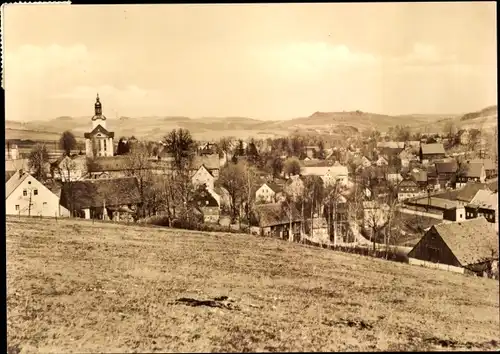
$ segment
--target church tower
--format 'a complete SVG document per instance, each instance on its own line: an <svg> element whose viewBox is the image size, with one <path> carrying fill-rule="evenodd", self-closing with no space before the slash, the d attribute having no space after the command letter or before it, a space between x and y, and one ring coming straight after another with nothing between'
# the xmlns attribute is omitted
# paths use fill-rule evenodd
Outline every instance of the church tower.
<svg viewBox="0 0 500 354"><path fill-rule="evenodd" d="M92 131L84 134L86 147L86 155L91 158L113 156L114 153L113 148L113 144L114 132L109 132L106 128L106 117L102 113L102 106L98 93L94 107L94 115L91 119L92 125Z"/></svg>

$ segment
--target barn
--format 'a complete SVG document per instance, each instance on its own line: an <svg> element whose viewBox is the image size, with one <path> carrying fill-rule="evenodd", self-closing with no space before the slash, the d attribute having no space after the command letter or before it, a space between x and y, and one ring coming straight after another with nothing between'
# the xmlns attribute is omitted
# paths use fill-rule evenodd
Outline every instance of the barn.
<svg viewBox="0 0 500 354"><path fill-rule="evenodd" d="M493 224L481 218L452 223L445 223L432 226L415 246L408 254L410 264L442 269L455 272L469 274L483 275L483 272L489 272L494 265L498 266L498 236Z"/></svg>

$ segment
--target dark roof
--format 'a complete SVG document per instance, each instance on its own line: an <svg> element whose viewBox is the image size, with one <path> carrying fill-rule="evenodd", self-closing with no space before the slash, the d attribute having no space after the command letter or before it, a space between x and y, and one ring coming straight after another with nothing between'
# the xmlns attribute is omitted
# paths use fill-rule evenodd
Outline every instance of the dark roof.
<svg viewBox="0 0 500 354"><path fill-rule="evenodd" d="M272 190L276 193L280 193L283 189L283 187L282 186L277 184L273 182L266 182L265 184Z"/></svg>
<svg viewBox="0 0 500 354"><path fill-rule="evenodd" d="M427 182L427 171L421 170L420 169L417 171L412 171L411 174L412 178L417 182Z"/></svg>
<svg viewBox="0 0 500 354"><path fill-rule="evenodd" d="M193 158L192 165L193 169L194 169L198 170L203 164L207 170L215 170L220 169L220 162L219 155L217 154L210 154L208 155L197 155Z"/></svg>
<svg viewBox="0 0 500 354"><path fill-rule="evenodd" d="M99 124L89 133L84 133L84 137L87 139L93 138L92 137L92 136L98 133L101 133L109 137L114 138L114 132L110 132L103 127Z"/></svg>
<svg viewBox="0 0 500 354"><path fill-rule="evenodd" d="M475 178L479 178L481 175L482 170L483 166L483 163L479 162L471 162L466 165L466 170L465 175L468 177Z"/></svg>
<svg viewBox="0 0 500 354"><path fill-rule="evenodd" d="M432 154L445 154L445 152L444 147L442 143L432 143L430 144L422 144L421 149L422 147L422 153L423 155Z"/></svg>
<svg viewBox="0 0 500 354"><path fill-rule="evenodd" d="M207 189L203 189L199 188L195 192L193 199L193 203L194 203L196 207L219 207L219 203L217 201L213 196Z"/></svg>
<svg viewBox="0 0 500 354"><path fill-rule="evenodd" d="M284 206L280 203L271 203L267 204L259 204L254 207L254 212L257 218L260 227L266 227L287 224L290 222L288 207ZM293 222L301 220L300 214L296 208L292 206L292 218Z"/></svg>
<svg viewBox="0 0 500 354"><path fill-rule="evenodd" d="M395 148L389 147L384 147L380 149L380 155L392 156L396 156L400 154L404 149L399 147Z"/></svg>
<svg viewBox="0 0 500 354"><path fill-rule="evenodd" d="M405 179L399 183L398 188L405 187L416 187L418 186L416 182L411 179Z"/></svg>
<svg viewBox="0 0 500 354"><path fill-rule="evenodd" d="M15 171L6 171L5 174L5 179L6 177L5 182L6 182L17 172Z"/></svg>
<svg viewBox="0 0 500 354"><path fill-rule="evenodd" d="M474 159L467 162L472 163L480 163L484 165L486 171L487 170L497 170L498 168L498 167L493 160L489 159Z"/></svg>
<svg viewBox="0 0 500 354"><path fill-rule="evenodd" d="M117 171L124 171L130 169L130 163L127 155L118 155L120 156L99 157L94 159L89 165L89 172L96 172Z"/></svg>
<svg viewBox="0 0 500 354"><path fill-rule="evenodd" d="M494 258L498 258L498 237L493 223L489 223L485 218L481 217L480 218L472 219L466 221L434 225L433 227L453 253L460 263L463 266L476 264Z"/></svg>
<svg viewBox="0 0 500 354"><path fill-rule="evenodd" d="M458 168L458 166L457 162L453 160L454 161L442 162L436 162L435 165L436 170L438 174L445 173L453 173L457 172Z"/></svg>
<svg viewBox="0 0 500 354"><path fill-rule="evenodd" d="M70 208L70 198L72 195L73 205L74 209L84 209L89 208L102 207L104 203L108 206L115 206L133 204L138 204L142 202L137 179L134 177L129 177L125 178L99 179L92 179L65 183L62 189L60 201L61 205L67 208Z"/></svg>

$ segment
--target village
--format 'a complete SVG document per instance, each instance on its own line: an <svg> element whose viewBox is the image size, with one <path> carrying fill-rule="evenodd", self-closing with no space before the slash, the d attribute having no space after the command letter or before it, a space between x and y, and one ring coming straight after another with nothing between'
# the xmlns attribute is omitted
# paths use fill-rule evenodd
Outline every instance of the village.
<svg viewBox="0 0 500 354"><path fill-rule="evenodd" d="M56 149L51 144L37 143L24 154L14 142L6 142L6 214L22 217L77 218L222 232L237 232L336 249L372 251L388 259L402 251L410 264L481 276L498 278L498 212L497 151L487 138L488 132L475 129L457 131L451 125L445 131L425 134L411 132L408 127L397 126L387 132L367 131L340 142L328 141L328 136L292 134L288 137L240 140L228 137L215 141L195 141L187 129L167 130L162 141L144 141L139 137L115 137L112 126L108 126L101 99L98 94L83 147L70 131L63 133Z"/></svg>

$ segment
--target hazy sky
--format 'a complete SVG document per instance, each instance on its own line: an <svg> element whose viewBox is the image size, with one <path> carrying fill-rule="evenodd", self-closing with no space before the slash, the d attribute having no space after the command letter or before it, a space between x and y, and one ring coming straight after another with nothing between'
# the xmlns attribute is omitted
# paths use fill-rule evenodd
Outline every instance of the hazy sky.
<svg viewBox="0 0 500 354"><path fill-rule="evenodd" d="M218 5L114 5L88 6L66 5L7 5L3 14L5 63L6 118L16 120L43 119L66 115L92 116L96 92L100 93L104 114L110 117L120 116L179 115L192 117L213 116L244 116L265 119L277 119L307 116L317 111L357 110L393 114L418 113L456 113L472 111L496 103L496 2L459 3L288 4Z"/></svg>

